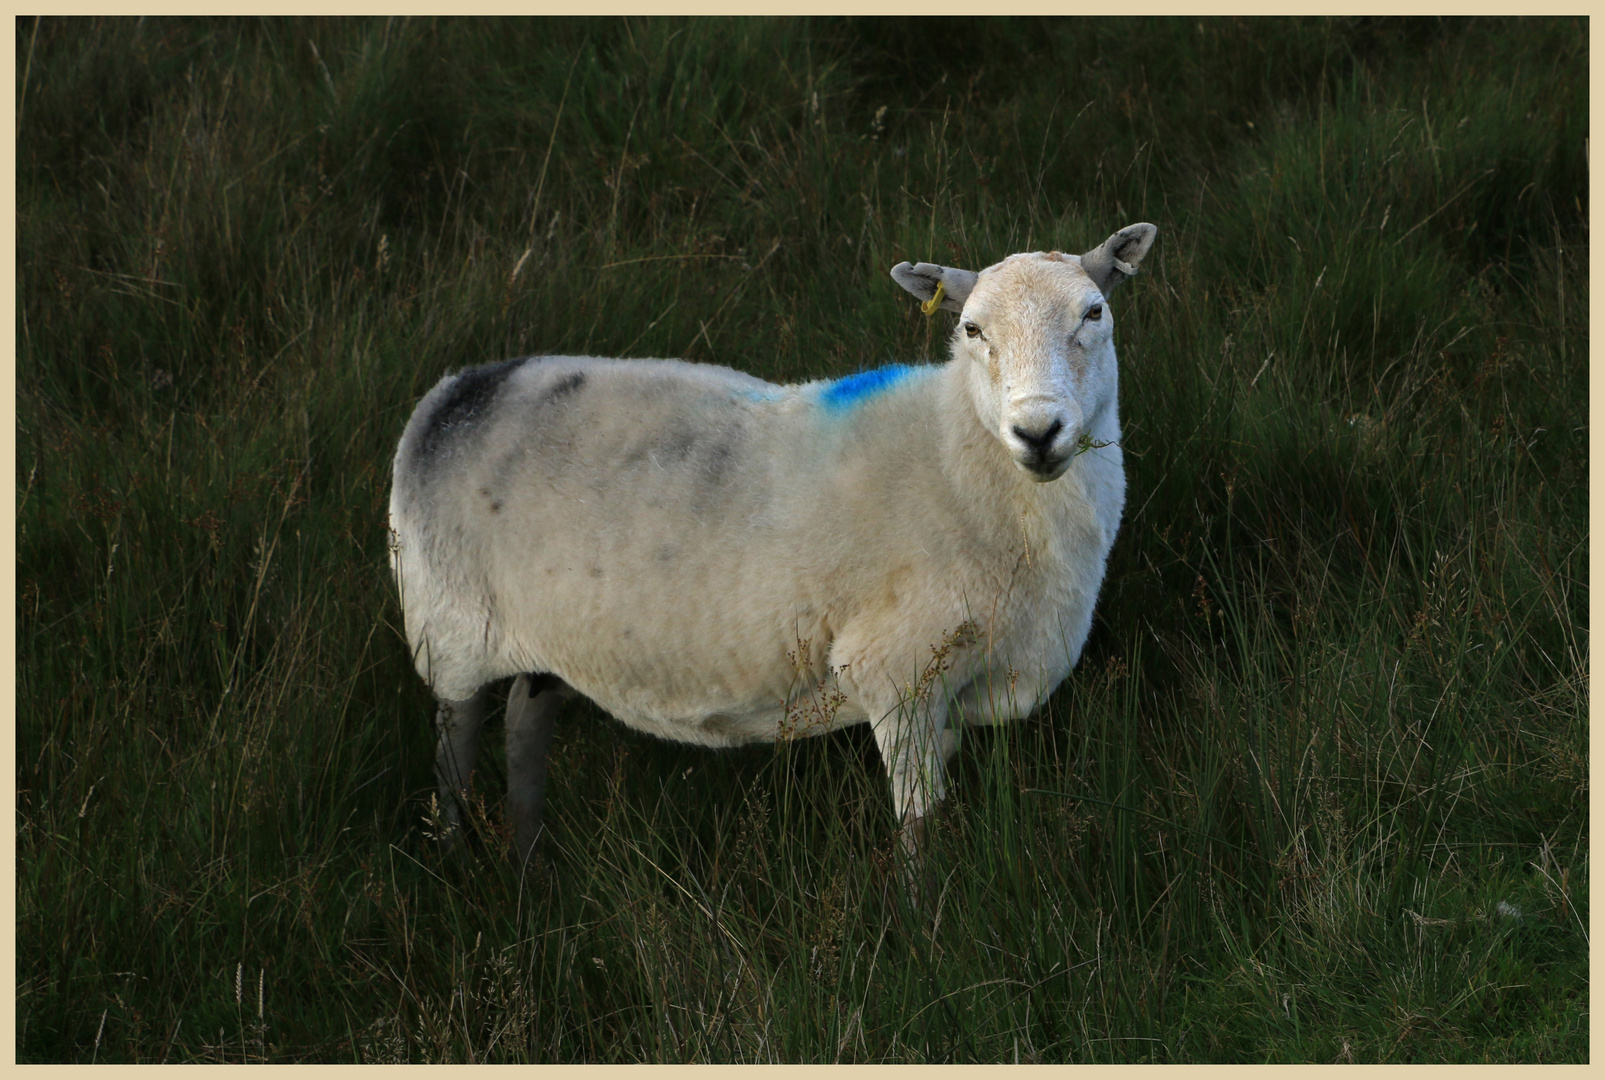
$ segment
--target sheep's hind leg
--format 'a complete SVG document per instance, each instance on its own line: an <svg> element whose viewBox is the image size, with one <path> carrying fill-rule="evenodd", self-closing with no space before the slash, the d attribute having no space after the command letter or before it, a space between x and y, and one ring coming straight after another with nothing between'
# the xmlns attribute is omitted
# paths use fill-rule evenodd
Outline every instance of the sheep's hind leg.
<svg viewBox="0 0 1605 1080"><path fill-rule="evenodd" d="M488 700L488 688L482 688L469 699L455 700L440 699L436 722L438 737L436 761L436 774L441 817L444 828L438 839L442 851L450 852L460 840L462 823L479 751L479 735Z"/></svg>
<svg viewBox="0 0 1605 1080"><path fill-rule="evenodd" d="M512 823L516 854L520 867L527 866L541 830L545 786L548 770L548 754L557 710L565 684L553 676L545 674L518 675L510 689L506 715L506 750L508 781L508 815Z"/></svg>

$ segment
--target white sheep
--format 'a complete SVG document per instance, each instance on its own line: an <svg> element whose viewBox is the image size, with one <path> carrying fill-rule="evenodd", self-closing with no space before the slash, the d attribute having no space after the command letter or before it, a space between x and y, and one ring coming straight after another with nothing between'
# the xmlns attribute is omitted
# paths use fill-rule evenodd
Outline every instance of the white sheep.
<svg viewBox="0 0 1605 1080"><path fill-rule="evenodd" d="M1018 253L978 273L925 263L893 267L892 278L923 302L960 313L947 364L886 367L841 379L781 387L727 368L676 361L553 356L504 361L444 377L418 405L397 447L390 509L391 555L416 666L439 700L437 776L445 815L455 825L472 776L489 683L516 674L507 709L509 812L519 856L527 860L537 836L555 705L572 689L630 726L665 738L714 746L770 741L862 721L872 724L909 851L917 852L926 816L944 793L944 768L964 723L994 723L1030 714L1069 673L1081 653L1124 503L1113 320L1105 298L1147 254L1157 230L1145 222L1126 227L1086 254Z"/></svg>

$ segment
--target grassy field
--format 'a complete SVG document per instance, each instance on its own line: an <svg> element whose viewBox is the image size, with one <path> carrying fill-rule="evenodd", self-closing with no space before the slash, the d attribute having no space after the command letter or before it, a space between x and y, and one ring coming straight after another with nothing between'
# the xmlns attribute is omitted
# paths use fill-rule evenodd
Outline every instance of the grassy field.
<svg viewBox="0 0 1605 1080"><path fill-rule="evenodd" d="M20 1061L1587 1061L1587 22L1582 20L743 21L121 20L17 20L17 1054ZM912 913L894 883L895 823L869 732L721 753L651 741L582 706L559 719L548 805L552 842L527 880L508 868L492 752L473 854L443 861L430 843L431 697L410 666L385 557L389 459L413 403L446 370L535 351L687 357L793 381L942 356L952 317L925 318L886 274L902 258L978 268L1020 249L1082 249L1141 219L1161 230L1140 277L1115 295L1131 494L1082 666L1037 718L968 736L933 844L939 899Z"/></svg>

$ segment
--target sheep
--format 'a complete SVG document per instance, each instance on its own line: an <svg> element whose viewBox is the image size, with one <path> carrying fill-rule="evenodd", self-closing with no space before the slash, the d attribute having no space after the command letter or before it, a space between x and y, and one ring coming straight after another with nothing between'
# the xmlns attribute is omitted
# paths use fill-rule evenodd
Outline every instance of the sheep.
<svg viewBox="0 0 1605 1080"><path fill-rule="evenodd" d="M541 356L479 366L442 378L417 406L396 449L390 507L391 559L415 666L438 698L437 782L450 836L473 775L489 683L514 675L506 713L508 807L518 859L527 862L538 837L554 712L565 695L584 695L628 726L672 740L718 747L781 739L855 723L870 723L889 781L904 850L915 859L963 725L1019 719L1034 711L1078 663L1125 502L1110 292L1137 269L1157 230L1139 222L1080 256L1053 251L1015 254L977 273L928 263L896 265L890 275L932 314L939 307L959 314L946 363L882 368L835 380L780 386L725 367L671 360Z"/></svg>

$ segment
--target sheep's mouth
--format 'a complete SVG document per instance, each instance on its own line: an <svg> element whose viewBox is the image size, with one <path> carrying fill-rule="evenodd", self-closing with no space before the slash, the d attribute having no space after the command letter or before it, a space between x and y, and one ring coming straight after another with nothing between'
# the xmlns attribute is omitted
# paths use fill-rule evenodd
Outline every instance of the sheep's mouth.
<svg viewBox="0 0 1605 1080"><path fill-rule="evenodd" d="M1043 483L1058 479L1066 470L1074 454L1061 457L1035 456L1028 459L1016 458L1016 464L1035 481Z"/></svg>

